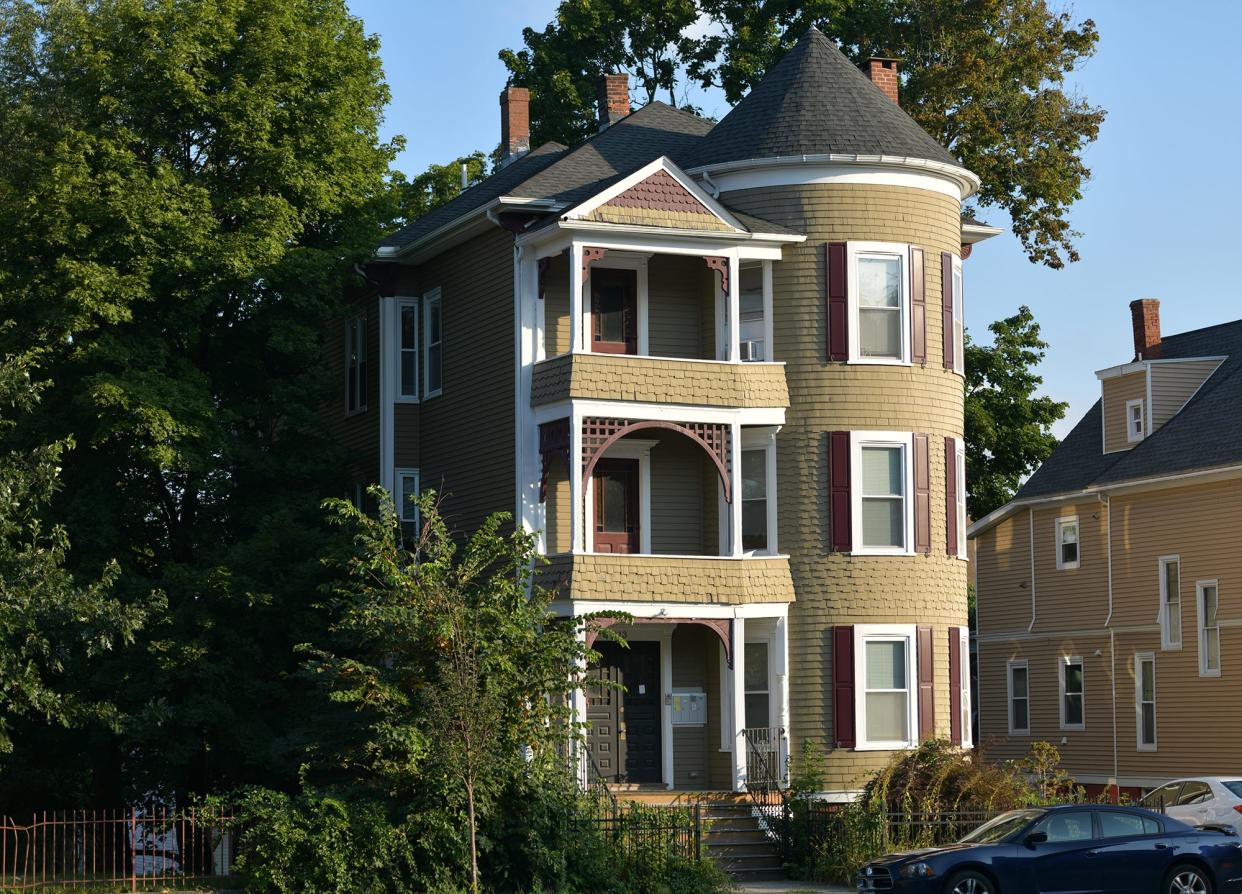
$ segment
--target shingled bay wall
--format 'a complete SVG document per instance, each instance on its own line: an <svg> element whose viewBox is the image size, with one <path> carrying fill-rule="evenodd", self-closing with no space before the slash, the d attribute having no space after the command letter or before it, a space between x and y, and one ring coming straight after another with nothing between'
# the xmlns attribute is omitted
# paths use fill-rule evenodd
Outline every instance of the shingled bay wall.
<svg viewBox="0 0 1242 894"><path fill-rule="evenodd" d="M960 202L933 191L898 186L824 183L765 187L724 193L722 200L732 207L807 234L806 243L785 246L783 260L773 265L774 359L785 362L790 401L787 422L778 437L780 545L789 558L797 601L790 606L790 701L792 753L797 754L803 741L819 742L827 752L828 785L832 789L857 790L869 771L885 765L892 753L835 748L832 724L832 626L845 624L896 623L934 627L935 725L938 736L949 736L949 684L948 627L967 625L966 562L945 554L945 436L963 437L964 379L942 366L941 252L960 254ZM829 551L827 468L827 432L840 430L885 430L931 434L931 555L859 557ZM825 243L852 240L899 242L924 247L927 363L910 367L831 363L826 360Z"/></svg>

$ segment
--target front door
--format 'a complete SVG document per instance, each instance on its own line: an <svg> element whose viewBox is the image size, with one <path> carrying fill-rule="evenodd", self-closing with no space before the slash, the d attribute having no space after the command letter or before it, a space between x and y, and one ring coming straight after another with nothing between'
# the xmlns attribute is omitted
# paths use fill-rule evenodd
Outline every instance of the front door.
<svg viewBox="0 0 1242 894"><path fill-rule="evenodd" d="M632 642L628 649L616 643L606 642L595 645L601 657L590 673L595 679L623 685L625 690L595 688L588 692L587 720L591 723L586 742L602 775L608 782L657 783L662 781L661 697L659 663L659 644L655 642Z"/></svg>
<svg viewBox="0 0 1242 894"><path fill-rule="evenodd" d="M594 512L594 551L598 553L638 553L640 548L639 507L639 461L635 459L601 459L596 464L592 477Z"/></svg>

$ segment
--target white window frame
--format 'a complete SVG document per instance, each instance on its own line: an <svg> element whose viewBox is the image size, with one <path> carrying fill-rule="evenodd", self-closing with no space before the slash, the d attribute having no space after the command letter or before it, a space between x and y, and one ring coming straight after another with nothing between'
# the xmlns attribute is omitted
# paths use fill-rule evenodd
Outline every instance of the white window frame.
<svg viewBox="0 0 1242 894"><path fill-rule="evenodd" d="M366 364L368 381L371 374L371 365L369 361L368 326L368 313L364 311L351 317L346 321L345 344L345 384L346 392L345 409L348 416L368 410L367 394L369 382L361 382L355 374L354 384L351 389L349 371L351 359L351 343L357 340L361 347L359 352L360 364ZM354 406L350 406L351 400L355 401Z"/></svg>
<svg viewBox="0 0 1242 894"><path fill-rule="evenodd" d="M429 336L432 307L438 308L440 315L440 341L435 343L439 348L440 388L433 390L426 390L423 394L424 399L443 395L444 361L444 321L441 291L438 287L423 295L422 302L423 307L422 336L419 340L423 358L422 371L424 387L430 384L430 351L432 344Z"/></svg>
<svg viewBox="0 0 1242 894"><path fill-rule="evenodd" d="M1220 588L1218 579L1196 581L1196 598L1199 660L1199 677L1220 677L1223 660L1221 653L1221 631L1219 619L1220 605ZM1217 625L1213 628L1207 628L1204 624L1204 591L1209 587L1214 589L1216 594ZM1207 639L1210 631L1214 631L1217 639L1217 650L1218 664L1216 668L1208 668L1207 663Z"/></svg>
<svg viewBox="0 0 1242 894"><path fill-rule="evenodd" d="M1161 630L1161 651L1181 651L1184 639L1184 616L1180 577L1180 555L1169 555L1158 558L1158 583L1160 604L1158 610L1158 620ZM1178 596L1177 607L1179 618L1179 637L1175 642L1170 635L1166 566L1173 563L1177 564L1177 578Z"/></svg>
<svg viewBox="0 0 1242 894"><path fill-rule="evenodd" d="M1083 731L1086 727L1085 694L1085 663L1081 655L1058 656L1059 727L1063 731ZM1082 719L1081 723L1068 723L1066 719L1066 699L1069 694L1066 690L1066 668L1076 663L1081 669L1082 691L1076 694L1080 697Z"/></svg>
<svg viewBox="0 0 1242 894"><path fill-rule="evenodd" d="M749 361L744 360L740 362L773 362L772 282L772 261L764 260L757 263L761 271L761 276L764 356L758 361ZM740 272L743 266L748 267L752 266L752 262L744 261L739 264L739 302L740 300ZM741 322L739 318L739 344L740 342Z"/></svg>
<svg viewBox="0 0 1242 894"><path fill-rule="evenodd" d="M971 696L970 634L968 627L960 627L959 632L960 641L959 650L959 671L961 743L964 748L973 748L973 733L972 729L973 715ZM1029 691L1029 675L1028 677L1028 693Z"/></svg>
<svg viewBox="0 0 1242 894"><path fill-rule="evenodd" d="M849 321L848 330L849 363L876 365L911 365L909 267L909 244L863 241L847 242L847 294ZM860 354L859 272L859 259L865 256L897 259L901 268L898 279L900 292L899 303L899 334L901 346L899 358L865 357Z"/></svg>
<svg viewBox="0 0 1242 894"><path fill-rule="evenodd" d="M651 555L651 450L659 445L658 440L627 437L611 445L599 459L636 459L639 464L639 516L640 534L639 555ZM585 551L589 554L594 554L595 506L592 475L584 484L586 532L587 542Z"/></svg>
<svg viewBox="0 0 1242 894"><path fill-rule="evenodd" d="M954 339L954 357L953 372L964 376L965 329L964 320L964 279L962 259L956 255L952 255L952 271L951 282L954 289L953 313Z"/></svg>
<svg viewBox="0 0 1242 894"><path fill-rule="evenodd" d="M850 470L851 510L854 545L852 555L890 556L894 555L903 556L913 555L914 524L913 465L913 434L908 432L872 431L857 431L851 433L850 441L851 457ZM901 448L904 476L903 489L903 521L904 543L902 547L867 547L863 543L862 509L863 499L861 454L865 447Z"/></svg>
<svg viewBox="0 0 1242 894"><path fill-rule="evenodd" d="M421 516L416 504L414 510L414 517L410 519L406 517L407 499L409 495L404 492L403 484L406 477L414 477L415 497L421 494L421 480L419 470L414 468L398 468L394 470L395 476L396 504L398 521L403 524L412 523L416 529L421 526Z"/></svg>
<svg viewBox="0 0 1242 894"><path fill-rule="evenodd" d="M630 270L636 271L636 352L635 356L650 356L649 351L649 280L648 263L653 254L610 250L602 259L592 262L590 266L591 270L601 269ZM585 350L590 352L593 344L592 297L588 278L586 285L587 291L583 300L583 311L585 319Z"/></svg>
<svg viewBox="0 0 1242 894"><path fill-rule="evenodd" d="M918 704L919 692L917 672L918 664L916 625L854 625L855 698L856 728L856 751L902 750L915 748L918 744ZM907 729L908 739L903 741L872 741L867 738L866 709L866 644L870 641L900 641L905 643L906 655Z"/></svg>
<svg viewBox="0 0 1242 894"><path fill-rule="evenodd" d="M963 438L954 438L955 450L955 482L956 505L957 559L968 560L967 531L966 457L965 444Z"/></svg>
<svg viewBox="0 0 1242 894"><path fill-rule="evenodd" d="M1145 439L1146 429L1145 400L1141 399L1126 400L1126 430L1128 443L1136 443ZM1138 411L1138 425L1136 431L1134 411L1137 407Z"/></svg>
<svg viewBox="0 0 1242 894"><path fill-rule="evenodd" d="M742 451L764 449L766 453L765 461L768 545L766 550L761 551L753 550L742 552L747 556L779 554L778 537L777 479L776 464L777 457L776 444L776 428L766 427L742 428L741 447Z"/></svg>
<svg viewBox="0 0 1242 894"><path fill-rule="evenodd" d="M1134 662L1135 684L1136 732L1136 749L1141 752L1154 752L1158 750L1158 715L1156 707L1157 701L1156 659L1154 652L1144 652L1135 654ZM1151 703L1153 714L1153 740L1147 744L1143 740L1143 707L1145 703L1142 697L1142 666L1146 663L1150 663L1152 678L1152 696Z"/></svg>
<svg viewBox="0 0 1242 894"><path fill-rule="evenodd" d="M1007 713L1007 719L1008 735L1013 736L1029 736L1031 731L1031 679L1028 659L1009 660L1006 665ZM1013 708L1015 697L1013 690L1013 671L1019 668L1024 669L1026 677L1026 692L1022 697L1026 703L1026 727L1014 727L1014 713Z"/></svg>
<svg viewBox="0 0 1242 894"><path fill-rule="evenodd" d="M1077 515L1057 517L1055 521L1056 570L1075 570L1081 568L1082 548L1082 529ZM1064 528L1070 525L1075 526L1077 533L1077 558L1071 562L1063 562L1063 536Z"/></svg>
<svg viewBox="0 0 1242 894"><path fill-rule="evenodd" d="M413 298L396 299L395 323L391 339L394 390L394 400L398 403L418 403L420 399L420 389L422 384L421 335L422 320L418 299ZM412 351L414 356L414 388L412 393L405 393L402 389L402 364L403 356L406 351ZM412 310L415 322L414 329L414 345L412 349L402 347L402 318L406 310Z"/></svg>

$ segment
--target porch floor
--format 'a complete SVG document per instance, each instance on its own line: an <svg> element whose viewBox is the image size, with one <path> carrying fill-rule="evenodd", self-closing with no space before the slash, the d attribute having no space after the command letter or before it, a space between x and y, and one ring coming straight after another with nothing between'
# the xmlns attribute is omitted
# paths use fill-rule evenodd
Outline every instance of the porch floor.
<svg viewBox="0 0 1242 894"><path fill-rule="evenodd" d="M608 785L609 791L619 800L655 805L685 805L697 803L736 803L748 801L747 793L705 789L667 789L663 784L636 784L614 783Z"/></svg>

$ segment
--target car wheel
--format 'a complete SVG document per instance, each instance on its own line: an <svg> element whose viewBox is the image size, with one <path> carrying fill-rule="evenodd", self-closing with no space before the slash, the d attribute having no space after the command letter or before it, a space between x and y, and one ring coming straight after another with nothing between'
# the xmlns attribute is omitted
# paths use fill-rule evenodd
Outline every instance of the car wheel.
<svg viewBox="0 0 1242 894"><path fill-rule="evenodd" d="M965 870L950 877L945 888L945 894L999 894L999 890L995 883L986 875L972 870Z"/></svg>
<svg viewBox="0 0 1242 894"><path fill-rule="evenodd" d="M1197 866L1183 864L1174 867L1169 873L1162 889L1162 894L1212 894L1212 885L1206 873Z"/></svg>

